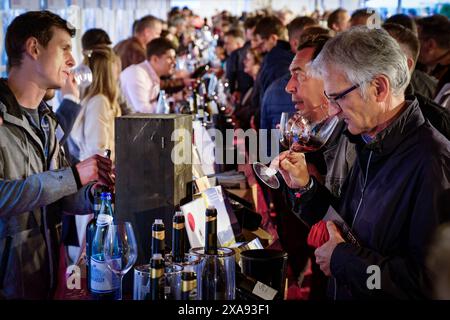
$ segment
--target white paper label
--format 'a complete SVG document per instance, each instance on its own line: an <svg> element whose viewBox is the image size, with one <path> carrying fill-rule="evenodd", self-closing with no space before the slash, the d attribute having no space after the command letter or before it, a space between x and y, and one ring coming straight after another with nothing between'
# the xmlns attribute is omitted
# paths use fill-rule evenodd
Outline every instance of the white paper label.
<svg viewBox="0 0 450 320"><path fill-rule="evenodd" d="M115 290L120 286L120 282L119 277L112 272L108 267L107 263L103 261L98 260L92 257L91 258L91 264L90 262L91 270L91 290L96 293L106 293L111 292Z"/></svg>
<svg viewBox="0 0 450 320"><path fill-rule="evenodd" d="M97 223L96 221L97 226L99 226L108 225L112 223L113 219L113 217L109 215L103 214L99 214L97 218Z"/></svg>
<svg viewBox="0 0 450 320"><path fill-rule="evenodd" d="M273 300L276 294L277 294L277 290L274 289L258 281L255 286L252 292L254 294L260 297L265 300Z"/></svg>

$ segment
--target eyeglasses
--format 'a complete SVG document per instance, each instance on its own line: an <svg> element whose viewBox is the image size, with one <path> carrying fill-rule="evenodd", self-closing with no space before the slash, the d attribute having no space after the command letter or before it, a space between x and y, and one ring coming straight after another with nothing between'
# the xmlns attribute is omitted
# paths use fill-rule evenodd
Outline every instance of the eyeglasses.
<svg viewBox="0 0 450 320"><path fill-rule="evenodd" d="M333 104L341 108L341 107L337 101L338 100L343 98L350 93L361 86L358 84L356 84L340 93L332 96L328 96L326 92L324 90L324 94L331 104Z"/></svg>

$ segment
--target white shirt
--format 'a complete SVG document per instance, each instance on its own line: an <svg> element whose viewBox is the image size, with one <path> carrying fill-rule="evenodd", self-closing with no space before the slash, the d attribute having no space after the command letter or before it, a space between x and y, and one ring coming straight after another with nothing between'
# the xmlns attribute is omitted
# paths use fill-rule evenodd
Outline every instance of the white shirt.
<svg viewBox="0 0 450 320"><path fill-rule="evenodd" d="M121 72L120 76L120 80L122 92L131 108L132 108L134 112L149 113L155 113L158 95L160 90L160 79L152 67L148 60L138 64L131 65Z"/></svg>
<svg viewBox="0 0 450 320"><path fill-rule="evenodd" d="M95 154L103 155L106 148L111 150L111 159L114 163L115 157L114 134L114 125L115 117L120 115L120 109L117 105L112 108L108 99L103 95L97 95L85 100L81 101L82 109L75 122L70 135L73 141L78 147L80 151L79 158L80 161L84 160Z"/></svg>

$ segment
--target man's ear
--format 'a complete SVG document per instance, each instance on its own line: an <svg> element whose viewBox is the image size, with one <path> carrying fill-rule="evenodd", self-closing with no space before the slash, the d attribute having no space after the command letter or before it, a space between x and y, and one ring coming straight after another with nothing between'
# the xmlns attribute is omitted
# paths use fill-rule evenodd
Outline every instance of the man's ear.
<svg viewBox="0 0 450 320"><path fill-rule="evenodd" d="M159 62L159 57L157 55L153 55L151 56L149 61L153 68L155 68L155 66L158 66Z"/></svg>
<svg viewBox="0 0 450 320"><path fill-rule="evenodd" d="M433 50L437 48L438 48L438 46L436 40L432 38L430 38L430 40L429 38L427 42L428 44L428 48L429 50Z"/></svg>
<svg viewBox="0 0 450 320"><path fill-rule="evenodd" d="M29 55L31 58L36 60L40 52L40 48L38 40L34 37L30 37L26 40L25 45L25 53Z"/></svg>
<svg viewBox="0 0 450 320"><path fill-rule="evenodd" d="M375 90L376 100L377 102L381 102L385 101L389 93L390 88L390 84L388 79L385 75L380 75L373 80L373 84L375 85Z"/></svg>
<svg viewBox="0 0 450 320"><path fill-rule="evenodd" d="M435 40L431 38L429 38L421 42L421 49L428 52L433 51L437 46L437 44Z"/></svg>
<svg viewBox="0 0 450 320"><path fill-rule="evenodd" d="M336 23L333 23L331 29L332 30L336 32L338 31L339 27L340 26Z"/></svg>
<svg viewBox="0 0 450 320"><path fill-rule="evenodd" d="M407 58L407 63L409 71L411 72L414 68L415 64L413 59L410 57Z"/></svg>

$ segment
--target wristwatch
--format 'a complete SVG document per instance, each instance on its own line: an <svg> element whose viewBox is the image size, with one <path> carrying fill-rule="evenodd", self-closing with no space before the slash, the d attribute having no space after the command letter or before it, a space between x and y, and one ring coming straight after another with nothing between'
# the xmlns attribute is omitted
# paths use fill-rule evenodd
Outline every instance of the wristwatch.
<svg viewBox="0 0 450 320"><path fill-rule="evenodd" d="M305 193L312 189L314 185L314 180L312 176L310 176L309 182L304 186L300 188L294 189L294 193L296 198L299 198Z"/></svg>

